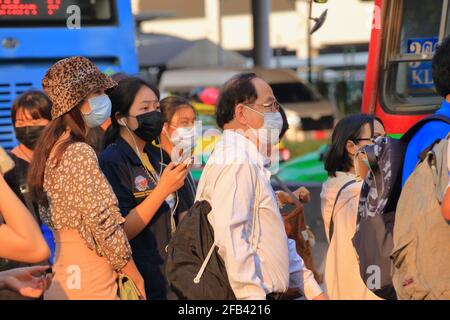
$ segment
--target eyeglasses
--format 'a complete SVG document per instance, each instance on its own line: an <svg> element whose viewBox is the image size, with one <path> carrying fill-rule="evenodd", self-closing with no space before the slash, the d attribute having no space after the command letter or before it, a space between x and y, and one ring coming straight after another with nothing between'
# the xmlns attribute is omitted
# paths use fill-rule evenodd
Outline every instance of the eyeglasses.
<svg viewBox="0 0 450 320"><path fill-rule="evenodd" d="M270 112L278 112L282 106L281 105L276 99L275 101L268 103L263 104L259 104L255 103L249 104L246 106L251 106L253 105L260 106L264 107L265 111Z"/></svg>
<svg viewBox="0 0 450 320"><path fill-rule="evenodd" d="M361 141L369 141L373 143L375 143L376 139L380 137L381 136L383 135L379 135L369 138L360 138L354 139L352 140L356 142Z"/></svg>
<svg viewBox="0 0 450 320"><path fill-rule="evenodd" d="M375 142L375 138L357 138L359 139L354 139L355 142L364 141L369 141L373 143Z"/></svg>

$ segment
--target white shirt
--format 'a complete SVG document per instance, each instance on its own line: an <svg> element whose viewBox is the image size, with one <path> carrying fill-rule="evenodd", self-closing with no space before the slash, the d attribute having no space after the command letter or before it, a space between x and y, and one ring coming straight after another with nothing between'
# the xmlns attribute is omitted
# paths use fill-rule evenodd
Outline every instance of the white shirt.
<svg viewBox="0 0 450 320"><path fill-rule="evenodd" d="M266 299L266 294L284 292L290 287L300 289L308 299L314 298L323 292L313 277L313 273L304 266L303 261L296 252L295 241L288 239L286 235L283 222L273 189L270 183L271 172L264 167L264 158L258 151L255 144L239 133L231 130L225 130L221 140L217 144L206 165L198 185L196 200L206 200L211 204L212 210L208 217L209 221L213 227L219 254L224 260L230 284L237 299ZM257 178L259 185L259 205L258 216L259 236L255 237L256 253L249 239L253 215L253 206L256 192Z"/></svg>

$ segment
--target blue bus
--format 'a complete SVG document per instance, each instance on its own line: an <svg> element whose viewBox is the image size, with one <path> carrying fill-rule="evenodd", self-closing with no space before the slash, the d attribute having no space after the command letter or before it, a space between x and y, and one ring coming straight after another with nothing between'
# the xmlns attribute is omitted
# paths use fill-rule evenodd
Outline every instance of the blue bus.
<svg viewBox="0 0 450 320"><path fill-rule="evenodd" d="M89 58L106 74L113 74L117 72L124 72L130 74L138 74L138 65L135 41L135 24L130 1L122 0L0 0L0 145L7 149L11 149L17 145L10 117L10 110L13 102L18 95L31 88L40 89L43 76L49 67L60 59L72 56L83 56Z"/></svg>

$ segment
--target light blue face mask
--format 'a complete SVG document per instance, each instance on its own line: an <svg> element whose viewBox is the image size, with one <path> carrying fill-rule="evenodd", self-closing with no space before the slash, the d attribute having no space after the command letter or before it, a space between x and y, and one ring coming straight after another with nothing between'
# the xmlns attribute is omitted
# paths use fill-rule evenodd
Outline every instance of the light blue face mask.
<svg viewBox="0 0 450 320"><path fill-rule="evenodd" d="M88 98L88 102L91 109L91 113L83 114L84 121L85 119L86 125L90 128L92 128L100 126L110 117L111 113L112 103L107 94L103 94L89 99Z"/></svg>
<svg viewBox="0 0 450 320"><path fill-rule="evenodd" d="M368 159L366 158L364 159L363 160L364 164L369 168L370 168L370 164Z"/></svg>

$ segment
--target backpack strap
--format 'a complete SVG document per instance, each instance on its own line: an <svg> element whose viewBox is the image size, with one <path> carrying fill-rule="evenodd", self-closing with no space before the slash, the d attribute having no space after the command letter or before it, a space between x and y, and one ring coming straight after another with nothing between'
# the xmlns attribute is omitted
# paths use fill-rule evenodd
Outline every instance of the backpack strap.
<svg viewBox="0 0 450 320"><path fill-rule="evenodd" d="M436 139L435 141L426 148L420 153L419 158L420 162L424 161L427 157L428 153L434 148L434 146L438 144L442 139Z"/></svg>
<svg viewBox="0 0 450 320"><path fill-rule="evenodd" d="M433 114L419 121L412 127L402 136L401 140L406 143L409 143L410 141L417 132L418 131L427 123L433 121L440 121L450 125L450 118L444 115L440 114Z"/></svg>
<svg viewBox="0 0 450 320"><path fill-rule="evenodd" d="M332 235L333 237L334 223L334 213L336 205L341 194L344 189L357 182L356 178L355 180L351 180L344 184L338 192L333 206L330 224L329 227L329 241L331 244Z"/></svg>

